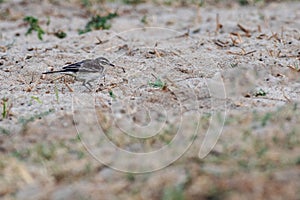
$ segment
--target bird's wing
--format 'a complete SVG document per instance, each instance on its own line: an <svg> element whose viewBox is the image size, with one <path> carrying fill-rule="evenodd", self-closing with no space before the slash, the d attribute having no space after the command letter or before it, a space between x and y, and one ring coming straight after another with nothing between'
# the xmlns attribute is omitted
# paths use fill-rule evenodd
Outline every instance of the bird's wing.
<svg viewBox="0 0 300 200"><path fill-rule="evenodd" d="M103 72L104 68L104 67L99 64L99 63L94 60L87 60L86 62L82 63L82 65L79 70L81 71L79 72L101 72L99 73Z"/></svg>
<svg viewBox="0 0 300 200"><path fill-rule="evenodd" d="M89 62L91 60L84 60L79 62L78 62L62 67L62 71L69 72L78 72L81 67L82 67L85 62Z"/></svg>

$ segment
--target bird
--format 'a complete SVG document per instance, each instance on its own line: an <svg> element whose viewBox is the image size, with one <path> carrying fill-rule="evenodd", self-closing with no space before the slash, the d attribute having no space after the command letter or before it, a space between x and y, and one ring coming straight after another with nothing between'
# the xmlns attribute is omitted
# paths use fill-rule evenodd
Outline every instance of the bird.
<svg viewBox="0 0 300 200"><path fill-rule="evenodd" d="M64 66L61 70L44 72L41 74L52 74L57 73L69 75L76 78L74 79L81 82L82 82L83 86L84 86L91 91L92 90L92 86L91 82L95 81L97 79L104 77L105 73L105 69L108 67L114 67L116 66L107 59L103 57L99 57L95 59L88 59L68 65Z"/></svg>

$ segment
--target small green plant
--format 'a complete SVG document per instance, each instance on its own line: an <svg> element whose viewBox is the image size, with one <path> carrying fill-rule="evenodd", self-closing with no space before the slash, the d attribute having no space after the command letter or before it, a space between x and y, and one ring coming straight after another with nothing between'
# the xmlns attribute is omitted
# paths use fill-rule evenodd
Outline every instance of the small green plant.
<svg viewBox="0 0 300 200"><path fill-rule="evenodd" d="M212 186L207 192L207 193L204 198L205 199L217 200L221 199L225 199L226 192L220 188L216 186Z"/></svg>
<svg viewBox="0 0 300 200"><path fill-rule="evenodd" d="M156 88L161 88L162 89L167 85L159 78L158 78L154 81L156 82L149 82L149 85Z"/></svg>
<svg viewBox="0 0 300 200"><path fill-rule="evenodd" d="M9 135L10 133L10 131L2 127L0 127L0 133L5 135Z"/></svg>
<svg viewBox="0 0 300 200"><path fill-rule="evenodd" d="M239 4L243 6L248 5L249 4L248 0L239 0Z"/></svg>
<svg viewBox="0 0 300 200"><path fill-rule="evenodd" d="M93 30L97 30L110 29L111 25L109 22L110 22L110 20L118 16L117 13L109 13L108 15L104 16L99 16L99 15L92 17L92 18L86 25L84 29L80 29L78 32L79 34L83 34L89 32Z"/></svg>
<svg viewBox="0 0 300 200"><path fill-rule="evenodd" d="M199 0L198 3L199 7L203 7L205 3L205 0Z"/></svg>
<svg viewBox="0 0 300 200"><path fill-rule="evenodd" d="M4 119L8 117L8 115L9 111L7 110L9 110L8 107L8 98L3 98L2 101L2 118Z"/></svg>
<svg viewBox="0 0 300 200"><path fill-rule="evenodd" d="M134 174L129 172L129 173L126 174L126 177L128 181L133 182L135 181L135 175Z"/></svg>
<svg viewBox="0 0 300 200"><path fill-rule="evenodd" d="M81 0L81 4L85 7L89 7L93 4L89 1L91 0Z"/></svg>
<svg viewBox="0 0 300 200"><path fill-rule="evenodd" d="M92 164L89 162L85 164L84 171L85 174L90 174L91 173L93 169L92 168Z"/></svg>
<svg viewBox="0 0 300 200"><path fill-rule="evenodd" d="M77 155L77 159L81 159L85 157L85 152L83 151L75 151Z"/></svg>
<svg viewBox="0 0 300 200"><path fill-rule="evenodd" d="M42 104L42 101L38 98L40 97L32 96L31 95L31 99L34 100L40 104ZM32 104L32 101L29 103Z"/></svg>
<svg viewBox="0 0 300 200"><path fill-rule="evenodd" d="M144 15L141 20L142 23L144 24L148 24L148 20L146 15Z"/></svg>
<svg viewBox="0 0 300 200"><path fill-rule="evenodd" d="M184 189L182 185L177 185L179 186L168 187L164 189L163 198L161 199L166 200L184 200Z"/></svg>
<svg viewBox="0 0 300 200"><path fill-rule="evenodd" d="M81 141L81 136L82 138L81 133L77 133L77 135L73 138L72 138L69 140L73 143L76 143Z"/></svg>
<svg viewBox="0 0 300 200"><path fill-rule="evenodd" d="M300 72L300 68L298 63L296 62L295 61L294 65L290 65L290 67L294 69L295 71Z"/></svg>
<svg viewBox="0 0 300 200"><path fill-rule="evenodd" d="M55 85L54 89L55 91L56 101L59 102L59 92L56 85Z"/></svg>
<svg viewBox="0 0 300 200"><path fill-rule="evenodd" d="M241 6L254 5L257 3L263 3L266 1L264 0L238 0L238 1Z"/></svg>
<svg viewBox="0 0 300 200"><path fill-rule="evenodd" d="M238 63L232 63L230 64L231 68L235 68L238 67Z"/></svg>
<svg viewBox="0 0 300 200"><path fill-rule="evenodd" d="M48 15L46 25L49 26L51 22L50 17Z"/></svg>
<svg viewBox="0 0 300 200"><path fill-rule="evenodd" d="M263 89L259 89L255 94L256 97L261 96L266 96L267 94Z"/></svg>
<svg viewBox="0 0 300 200"><path fill-rule="evenodd" d="M24 159L29 157L31 154L31 150L26 148L25 149L15 150L10 153L10 155L20 160L24 160Z"/></svg>
<svg viewBox="0 0 300 200"><path fill-rule="evenodd" d="M268 147L266 145L258 144L258 146L256 148L256 154L258 158L260 158L265 155L268 150Z"/></svg>
<svg viewBox="0 0 300 200"><path fill-rule="evenodd" d="M261 123L261 124L263 127L267 125L267 122L271 119L272 115L271 113L266 113L263 117Z"/></svg>
<svg viewBox="0 0 300 200"><path fill-rule="evenodd" d="M52 109L48 109L50 110L37 114L36 114L28 118L24 118L24 117L19 118L18 122L22 124L24 128L29 122L32 122L36 120L37 119L39 119L50 114L51 113L55 111Z"/></svg>
<svg viewBox="0 0 300 200"><path fill-rule="evenodd" d="M36 18L32 16L26 16L23 20L26 22L28 22L30 26L26 33L26 35L30 34L33 32L31 31L36 31L37 33L38 38L41 40L43 40L42 36L44 36L42 35L46 33L45 32L39 25L39 20Z"/></svg>
<svg viewBox="0 0 300 200"><path fill-rule="evenodd" d="M37 144L37 146L35 148L36 151L39 156L44 159L49 160L53 158L54 158L54 157L56 153L56 146L53 144Z"/></svg>
<svg viewBox="0 0 300 200"><path fill-rule="evenodd" d="M112 90L109 90L109 94L112 99L115 100L116 99L116 95L114 94Z"/></svg>
<svg viewBox="0 0 300 200"><path fill-rule="evenodd" d="M298 165L300 165L300 156L298 156L295 160L295 164Z"/></svg>
<svg viewBox="0 0 300 200"><path fill-rule="evenodd" d="M123 3L128 4L139 4L145 2L145 0L123 0Z"/></svg>
<svg viewBox="0 0 300 200"><path fill-rule="evenodd" d="M54 35L58 38L62 39L66 37L68 35L66 33L60 30L60 31L55 32Z"/></svg>

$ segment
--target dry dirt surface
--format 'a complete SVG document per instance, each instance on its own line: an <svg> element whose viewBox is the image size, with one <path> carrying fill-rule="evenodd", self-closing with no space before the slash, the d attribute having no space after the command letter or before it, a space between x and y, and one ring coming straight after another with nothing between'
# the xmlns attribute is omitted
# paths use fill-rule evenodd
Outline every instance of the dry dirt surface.
<svg viewBox="0 0 300 200"><path fill-rule="evenodd" d="M0 2L0 155L0 199L177 199L300 199L300 115L299 111L300 87L300 1L279 2L273 1L259 1L243 5L246 1L205 2L165 1L107 1L5 0ZM105 69L105 77L94 83L91 92L72 77L58 74L42 75L44 71L60 69L64 65L100 56L105 57L117 66Z"/></svg>

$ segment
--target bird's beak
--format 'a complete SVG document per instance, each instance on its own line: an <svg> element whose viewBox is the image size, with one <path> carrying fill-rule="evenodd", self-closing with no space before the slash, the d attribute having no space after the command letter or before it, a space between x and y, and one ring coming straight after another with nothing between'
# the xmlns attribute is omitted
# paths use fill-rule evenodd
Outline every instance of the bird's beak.
<svg viewBox="0 0 300 200"><path fill-rule="evenodd" d="M115 67L115 65L111 63L110 62L110 66Z"/></svg>

